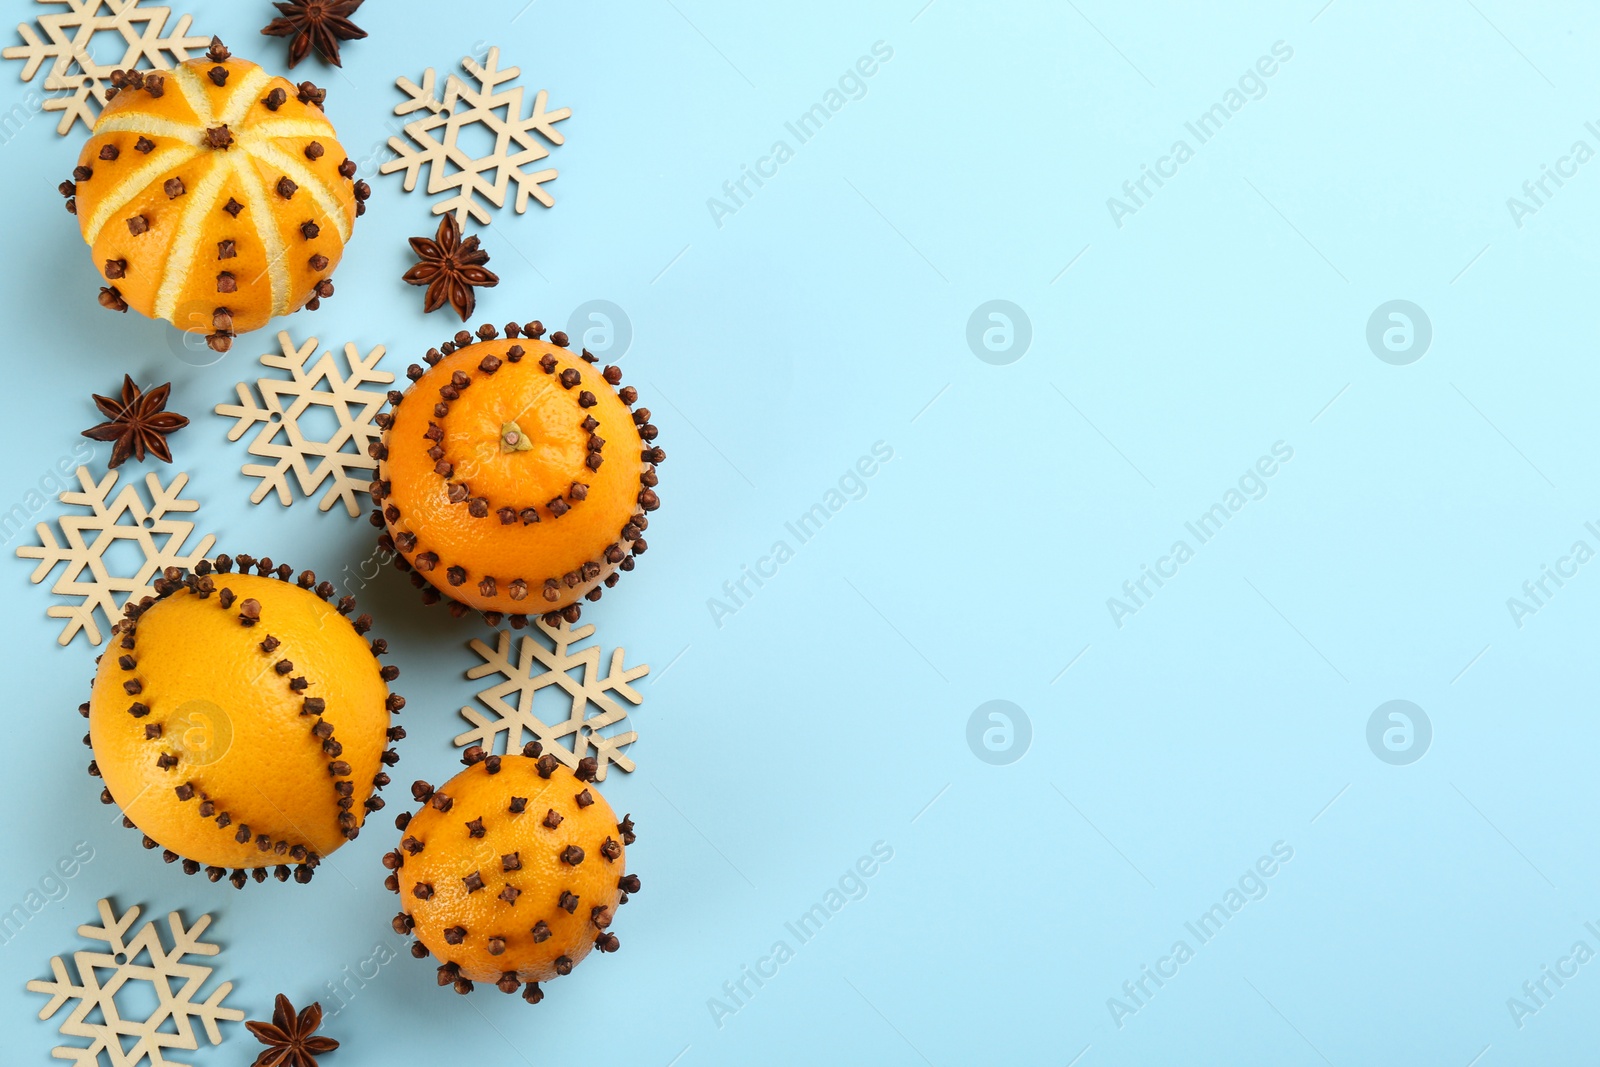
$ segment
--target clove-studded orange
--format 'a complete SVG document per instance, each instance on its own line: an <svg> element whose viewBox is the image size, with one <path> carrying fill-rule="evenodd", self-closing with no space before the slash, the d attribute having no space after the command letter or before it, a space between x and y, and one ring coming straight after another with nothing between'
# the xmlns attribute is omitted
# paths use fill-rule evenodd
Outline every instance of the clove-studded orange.
<svg viewBox="0 0 1600 1067"><path fill-rule="evenodd" d="M464 330L408 369L410 389L389 393L392 410L376 417L385 433L371 448L378 461L373 522L388 528L381 542L430 603L449 596L458 615L475 608L496 624L507 614L514 626L539 613L551 622L579 620L579 600L597 600L646 549L647 513L659 505L656 467L665 459L648 408L634 407L639 397L616 366L597 367L594 355L569 351L565 333L546 334L541 323L496 328L485 324L475 335Z"/></svg>
<svg viewBox="0 0 1600 1067"><path fill-rule="evenodd" d="M439 958L438 981L466 994L479 982L491 982L504 993L521 992L531 1004L542 999L539 983L568 973L592 951L616 952L620 940L609 930L618 908L640 889L639 878L626 872L625 846L634 843L634 825L627 816L620 820L593 784L595 761L588 757L573 771L531 741L520 756L487 755L476 745L462 757L469 767L436 790L421 780L412 786L420 811L395 820L403 834L399 847L385 856L387 887L401 895L402 909L393 922L396 932L414 934L413 956Z"/></svg>
<svg viewBox="0 0 1600 1067"><path fill-rule="evenodd" d="M355 608L353 597L334 598L334 586L271 560L242 555L199 561L191 573L170 567L155 584L156 595L130 605L99 665L90 700L79 709L89 718L90 773L104 779L103 803L120 806L125 825L143 831L145 845L193 875L203 870L213 882L228 874L236 887L268 875L308 882L320 859L357 836L366 814L384 806L377 795L397 757L387 745L405 734L389 720L405 701L387 688L399 669L377 661L388 648L382 639L368 639L370 616L346 617Z"/></svg>
<svg viewBox="0 0 1600 1067"><path fill-rule="evenodd" d="M203 333L212 348L226 352L236 334L262 327L274 316L317 306L334 292L331 278L370 190L347 157L322 109L325 92L308 82L295 85L231 54L214 38L210 51L169 71L119 71L71 178L59 186L107 283L100 291L101 306L167 320L185 331Z"/></svg>

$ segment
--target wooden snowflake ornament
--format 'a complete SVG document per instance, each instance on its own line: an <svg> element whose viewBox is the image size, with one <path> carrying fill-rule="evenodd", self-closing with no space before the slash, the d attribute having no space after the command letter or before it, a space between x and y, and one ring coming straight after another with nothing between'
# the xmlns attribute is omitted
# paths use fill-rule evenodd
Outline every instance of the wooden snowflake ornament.
<svg viewBox="0 0 1600 1067"><path fill-rule="evenodd" d="M528 167L549 157L545 143L559 147L565 140L554 124L570 117L570 108L546 111L548 92L538 90L529 116L522 117L524 88L499 88L520 75L519 67L498 69L499 48L490 48L483 64L468 56L461 63L476 85L450 73L440 94L435 69L427 68L420 86L403 77L396 82L409 98L395 108L396 115L427 114L404 125L406 140L391 138L388 143L398 157L381 165L380 173L404 172L404 190L412 191L424 166L429 170L427 193L454 191L453 195L435 203L433 214L455 213L459 224L471 217L488 224L491 216L482 201L503 208L509 186L516 184L515 212L524 213L530 197L549 208L555 200L542 186L559 175L554 168L531 171ZM462 129L481 124L495 137L494 151L476 159L458 143Z"/></svg>
<svg viewBox="0 0 1600 1067"><path fill-rule="evenodd" d="M40 16L36 27L25 22L17 27L24 44L5 48L0 56L25 61L21 79L31 82L46 64L44 111L63 112L56 133L66 135L77 121L92 128L105 102L113 70L168 69L190 58L190 51L204 52L211 38L186 35L192 20L187 14L177 18L169 34L163 35L170 12L168 7L144 6L137 0L37 0L60 9Z"/></svg>
<svg viewBox="0 0 1600 1067"><path fill-rule="evenodd" d="M289 478L292 472L302 494L309 496L326 482L330 483L318 506L324 512L341 500L352 517L361 512L356 497L366 493L378 462L367 453L382 434L373 419L390 394L361 386L391 384L395 376L376 368L386 349L379 345L363 358L353 342L343 347L348 376L339 371L332 351L327 351L308 369L306 365L316 354L319 342L314 336L297 348L287 332L279 332L282 354L263 354L262 365L288 372L289 377L262 377L255 384L260 400L247 383L237 384L239 403L217 405L215 412L238 420L227 436L235 442L252 426L262 424L247 449L253 455L274 461L271 465L245 464L243 474L261 479L250 498L258 504L273 490L282 504L288 507L293 499ZM332 411L338 428L324 440L313 437L300 421L315 407Z"/></svg>
<svg viewBox="0 0 1600 1067"><path fill-rule="evenodd" d="M649 673L648 665L624 668L625 650L614 648L604 676L600 672L601 649L595 644L574 652L571 647L594 634L593 624L575 627L564 621L555 627L538 617L533 623L538 639L531 634L517 639L515 661L511 632L500 630L495 648L476 638L468 646L486 661L466 673L469 680L498 675L500 681L476 695L493 717L473 707L463 707L460 714L475 727L454 737L457 746L476 746L487 752L495 752L500 734L506 735L502 751L510 755L520 750L527 740L537 740L545 751L573 770L594 750L596 780L603 780L610 763L629 773L636 767L623 750L637 739L637 732L612 730L626 722L627 711L613 696L638 706L643 696L630 684ZM535 694L551 686L571 700L560 718L543 719L534 713Z"/></svg>
<svg viewBox="0 0 1600 1067"><path fill-rule="evenodd" d="M70 1000L75 1004L58 1028L63 1037L90 1039L90 1045L61 1045L52 1050L54 1058L71 1060L85 1067L101 1062L101 1054L118 1067L182 1067L164 1056L166 1050L196 1051L199 1047L195 1024L202 1025L210 1045L221 1043L220 1021L241 1022L244 1012L223 1005L233 983L223 981L203 1000L198 999L212 972L212 968L187 961L187 957L216 955L218 946L198 940L212 918L204 914L186 929L178 911L168 913L167 922L172 949L165 948L157 920L148 921L132 938L128 935L141 910L135 905L119 918L108 898L98 901L101 926L85 925L78 927L79 936L105 945L102 951L78 951L72 955L73 977L63 956L51 959L53 979L28 981L27 990L50 995L38 1018L50 1019ZM157 1000L156 1009L143 1020L122 1018L116 997L120 991L134 983L146 983Z"/></svg>
<svg viewBox="0 0 1600 1067"><path fill-rule="evenodd" d="M79 598L77 603L51 606L46 615L68 620L57 641L64 646L81 630L97 646L104 639L94 617L97 609L109 625L119 620L126 605L155 593L154 583L167 566L190 567L210 550L216 538L207 534L187 553L182 549L195 524L167 517L169 513L194 512L199 503L179 498L189 476L178 472L166 487L155 472L144 478L151 503L147 506L134 483L126 484L114 498L110 496L120 476L113 470L98 484L85 466L76 471L82 492L63 491L59 497L61 504L89 509L87 514L68 513L57 520L64 540L59 542L48 523L37 524L40 546L23 545L16 550L19 557L40 561L29 579L37 585L59 564L64 568L50 591L60 596ZM105 554L119 541L133 542L143 557L132 574L113 574Z"/></svg>

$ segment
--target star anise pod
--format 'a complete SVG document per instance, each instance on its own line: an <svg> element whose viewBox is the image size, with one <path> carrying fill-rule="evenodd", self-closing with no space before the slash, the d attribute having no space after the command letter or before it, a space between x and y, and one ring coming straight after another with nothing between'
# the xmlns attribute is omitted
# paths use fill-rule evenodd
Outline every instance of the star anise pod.
<svg viewBox="0 0 1600 1067"><path fill-rule="evenodd" d="M478 236L462 238L460 226L453 213L446 213L433 239L414 237L408 241L420 261L402 277L408 284L427 287L424 311L430 313L449 303L464 322L472 315L476 301L473 287L492 287L498 284L498 277L484 267L490 256L480 248Z"/></svg>
<svg viewBox="0 0 1600 1067"><path fill-rule="evenodd" d="M296 1014L289 1000L281 993L276 996L273 1023L251 1021L246 1024L251 1033L268 1047L259 1054L252 1067L317 1067L315 1056L335 1051L339 1046L338 1040L314 1035L322 1020L322 1010L319 1003L313 1003Z"/></svg>
<svg viewBox="0 0 1600 1067"><path fill-rule="evenodd" d="M103 442L115 442L108 467L116 468L130 457L144 461L147 453L169 464L172 459L166 436L188 425L190 421L182 415L164 410L170 393L171 383L166 383L144 393L126 373L119 400L93 394L95 404L108 421L81 432L84 437Z"/></svg>
<svg viewBox="0 0 1600 1067"><path fill-rule="evenodd" d="M292 0L273 4L281 14L260 32L266 35L292 38L289 49L288 66L292 69L315 47L320 55L336 66L342 66L339 51L341 41L365 38L367 34L348 18L361 6L363 0Z"/></svg>

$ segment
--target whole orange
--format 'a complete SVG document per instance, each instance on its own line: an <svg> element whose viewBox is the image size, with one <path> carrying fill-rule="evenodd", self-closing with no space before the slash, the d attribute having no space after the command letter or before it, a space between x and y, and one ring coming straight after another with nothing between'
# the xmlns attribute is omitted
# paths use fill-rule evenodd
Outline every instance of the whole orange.
<svg viewBox="0 0 1600 1067"><path fill-rule="evenodd" d="M111 649L101 657L90 700L80 709L89 717L90 772L104 779L103 802L120 806L126 824L143 831L146 844L194 875L203 867L213 882L228 874L241 887L249 871L261 882L273 866L278 877L308 881L320 859L356 837L366 814L383 806L373 790L389 781L383 769L397 758L385 744L404 735L388 723L405 701L386 686L399 670L375 661L387 644L364 638L371 617L345 618L355 605L350 596L330 605L333 587L304 572L244 555L200 562L190 574L171 567L155 585L158 596L130 606L128 618L117 624Z"/></svg>
<svg viewBox="0 0 1600 1067"><path fill-rule="evenodd" d="M492 325L460 333L407 370L413 383L404 393L390 392L392 411L377 417L386 432L372 450L380 465L371 491L379 508L373 519L387 528L382 544L430 602L449 596L458 615L475 608L496 624L507 613L515 625L531 614L577 622L579 599L596 600L646 548L647 513L658 506L656 465L665 459L647 408L630 409L638 397L614 366L597 369L593 355L568 351L564 332L545 339L542 324L507 325L503 339Z"/></svg>
<svg viewBox="0 0 1600 1067"><path fill-rule="evenodd" d="M215 350L226 352L235 336L332 295L331 277L370 191L343 150L321 108L325 93L308 82L296 85L230 53L215 39L210 52L167 71L115 72L114 90L82 151L72 179L60 187L107 284L99 294L102 306L167 320L185 331L204 333Z"/></svg>
<svg viewBox="0 0 1600 1067"><path fill-rule="evenodd" d="M486 756L480 747L467 750L468 768L436 790L420 780L412 788L421 810L396 819L404 834L399 847L384 858L392 873L385 884L401 896L402 909L393 922L397 932L415 934L414 955L439 957L439 983L469 993L477 982L492 982L505 993L522 992L532 1004L543 998L537 983L568 974L593 948L614 952L620 944L609 928L618 907L640 888L637 876L626 874L625 846L635 840L631 818L620 820L593 784L594 760L585 759L574 773L531 743L521 756Z"/></svg>

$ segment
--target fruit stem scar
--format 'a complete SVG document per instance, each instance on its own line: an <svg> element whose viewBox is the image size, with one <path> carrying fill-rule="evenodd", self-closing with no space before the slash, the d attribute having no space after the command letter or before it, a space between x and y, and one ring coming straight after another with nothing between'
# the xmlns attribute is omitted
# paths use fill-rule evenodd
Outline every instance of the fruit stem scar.
<svg viewBox="0 0 1600 1067"><path fill-rule="evenodd" d="M532 450L533 445L526 434L515 421L502 424L499 441L500 451L504 454L520 451Z"/></svg>

